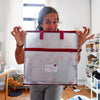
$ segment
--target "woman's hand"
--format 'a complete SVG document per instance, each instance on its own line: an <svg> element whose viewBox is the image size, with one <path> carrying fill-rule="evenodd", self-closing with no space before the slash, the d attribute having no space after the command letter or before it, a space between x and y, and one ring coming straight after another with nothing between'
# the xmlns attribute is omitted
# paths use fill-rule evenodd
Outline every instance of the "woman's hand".
<svg viewBox="0 0 100 100"><path fill-rule="evenodd" d="M14 27L12 32L11 33L14 37L16 41L18 46L20 46L20 47L24 45L24 35L27 33L24 31L20 29L23 29L19 26L15 26L17 27Z"/></svg>
<svg viewBox="0 0 100 100"><path fill-rule="evenodd" d="M89 36L90 32L90 29L86 27L83 27L84 31L82 31L84 32L80 31L75 32L78 33L78 51L80 51L82 46L87 40L91 39L94 35Z"/></svg>

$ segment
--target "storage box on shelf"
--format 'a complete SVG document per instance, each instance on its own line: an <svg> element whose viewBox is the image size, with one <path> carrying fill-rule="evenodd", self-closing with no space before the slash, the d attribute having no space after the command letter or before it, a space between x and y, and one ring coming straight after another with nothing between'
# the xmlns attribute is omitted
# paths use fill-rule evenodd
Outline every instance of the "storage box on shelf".
<svg viewBox="0 0 100 100"><path fill-rule="evenodd" d="M100 93L100 89L98 84L96 87L96 84L100 83L100 80L94 75L93 77L93 72L95 72L99 70L100 70L100 62L99 64L100 60L100 34L96 34L98 35L94 35L96 36L92 39L88 41L87 40L86 47L87 60L86 73L86 79L85 86L90 89L91 89L91 99L93 99L92 96L92 92L93 90L96 94L96 100L98 100L98 94Z"/></svg>

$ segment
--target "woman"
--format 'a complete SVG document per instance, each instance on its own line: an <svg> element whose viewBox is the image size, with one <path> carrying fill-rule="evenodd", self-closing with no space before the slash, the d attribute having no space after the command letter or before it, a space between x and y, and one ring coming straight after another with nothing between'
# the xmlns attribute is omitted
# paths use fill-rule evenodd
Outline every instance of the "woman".
<svg viewBox="0 0 100 100"><path fill-rule="evenodd" d="M63 86L53 85L46 85L36 86L34 85L30 87L30 94L31 100L59 100L61 99L61 95L63 90ZM38 21L38 25L37 30L50 31L58 31L58 29L59 17L57 12L54 8L50 7L45 7L40 11ZM15 39L17 43L15 54L16 60L18 64L20 64L24 63L24 52L23 48L24 42L24 34L26 34L26 32L20 29L23 29L19 26L16 27L15 26L12 32L11 32ZM90 29L85 27L83 27L84 31L85 32L79 31L77 31L78 37L79 35L78 46L78 62L80 59L80 53L82 49L81 50L81 46L85 43L84 42L87 40L93 37L93 35L89 36L91 37L86 37L89 35L90 31Z"/></svg>

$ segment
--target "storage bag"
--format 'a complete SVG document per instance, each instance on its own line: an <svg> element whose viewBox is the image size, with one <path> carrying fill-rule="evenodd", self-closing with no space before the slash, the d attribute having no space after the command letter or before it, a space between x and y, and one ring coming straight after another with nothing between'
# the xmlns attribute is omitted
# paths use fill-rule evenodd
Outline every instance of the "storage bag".
<svg viewBox="0 0 100 100"><path fill-rule="evenodd" d="M52 32L38 31L27 31L27 33L25 36L24 54L24 84L29 85L42 85L46 84L51 85L49 84L58 85L65 85L63 84L72 85L76 85L77 83L77 65L78 55L77 51L78 47L78 37L75 31L56 31Z"/></svg>

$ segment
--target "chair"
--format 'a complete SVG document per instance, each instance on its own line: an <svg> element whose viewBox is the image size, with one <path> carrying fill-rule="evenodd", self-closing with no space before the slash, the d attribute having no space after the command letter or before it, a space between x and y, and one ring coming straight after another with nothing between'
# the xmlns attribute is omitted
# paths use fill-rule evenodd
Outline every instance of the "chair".
<svg viewBox="0 0 100 100"><path fill-rule="evenodd" d="M8 79L9 84L14 86L14 91L15 91L17 86L23 86L23 75L21 75L20 78L20 82L17 81L19 80L14 80L14 78L13 77L9 78ZM27 86L25 86L25 89L27 93Z"/></svg>

